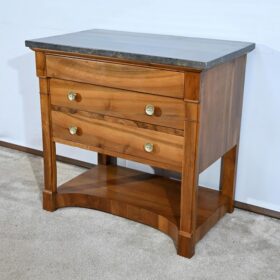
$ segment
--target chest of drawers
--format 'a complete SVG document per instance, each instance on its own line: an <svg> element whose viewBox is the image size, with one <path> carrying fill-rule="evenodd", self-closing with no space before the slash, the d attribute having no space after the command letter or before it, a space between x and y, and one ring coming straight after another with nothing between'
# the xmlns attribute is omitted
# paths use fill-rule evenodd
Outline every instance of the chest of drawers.
<svg viewBox="0 0 280 280"><path fill-rule="evenodd" d="M255 48L253 43L236 42L99 30L81 32L34 40L26 41L26 45L35 51L37 75L40 81L40 90L43 137L45 188L43 192L43 209L53 211L61 207L74 206L91 208L107 212L149 225L166 233L174 240L179 255L190 257L194 254L195 245L218 220L227 212L233 212L234 194L246 59L246 54ZM98 165L57 188L56 180L56 142L98 152ZM114 163L116 157L122 158L177 172L182 176L180 181L158 175L141 172L118 166ZM198 174L222 157L220 191L198 186Z"/></svg>

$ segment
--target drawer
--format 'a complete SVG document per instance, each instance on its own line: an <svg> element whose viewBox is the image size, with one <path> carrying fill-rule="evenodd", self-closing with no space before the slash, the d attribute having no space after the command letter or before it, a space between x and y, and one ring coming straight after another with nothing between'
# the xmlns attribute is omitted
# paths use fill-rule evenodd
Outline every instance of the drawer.
<svg viewBox="0 0 280 280"><path fill-rule="evenodd" d="M82 148L88 148L100 152L104 152L109 151L117 153L121 155L130 155L137 158L150 160L154 162L159 162L173 170L180 170L182 165L183 147L184 137L132 126L126 124L122 119L120 123L115 122L91 118L80 113L70 114L58 111L52 111L52 121L53 137L55 141L63 143L63 140L70 141L73 143L82 144ZM76 134L73 128L72 134L70 133L69 128L77 127ZM152 151L147 150L152 147ZM152 144L152 146L146 144Z"/></svg>
<svg viewBox="0 0 280 280"><path fill-rule="evenodd" d="M183 129L184 117L184 101L178 99L158 96L149 94L138 93L130 91L74 82L55 79L50 79L51 104L53 105L62 106L79 110L88 111L111 116L133 120L156 125L170 127L178 129Z"/></svg>
<svg viewBox="0 0 280 280"><path fill-rule="evenodd" d="M47 72L47 76L56 78L88 83L105 86L154 94L179 98L183 98L184 90L184 72L171 71L153 68L136 66L109 62L105 62L52 55L47 55L46 58Z"/></svg>

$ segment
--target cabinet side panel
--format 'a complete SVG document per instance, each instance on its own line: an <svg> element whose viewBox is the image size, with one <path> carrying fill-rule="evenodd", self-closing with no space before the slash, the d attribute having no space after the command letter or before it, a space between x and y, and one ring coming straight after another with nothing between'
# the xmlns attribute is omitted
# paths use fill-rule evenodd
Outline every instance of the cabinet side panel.
<svg viewBox="0 0 280 280"><path fill-rule="evenodd" d="M233 147L238 144L239 139L241 118L245 72L246 60L246 55L225 64L218 66L203 73L201 83L201 96L200 135L199 170L200 172L204 170Z"/></svg>

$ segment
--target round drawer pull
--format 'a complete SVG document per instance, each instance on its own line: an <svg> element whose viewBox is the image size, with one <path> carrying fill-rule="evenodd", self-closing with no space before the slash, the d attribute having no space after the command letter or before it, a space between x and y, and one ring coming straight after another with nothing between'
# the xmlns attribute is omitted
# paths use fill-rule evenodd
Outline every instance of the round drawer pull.
<svg viewBox="0 0 280 280"><path fill-rule="evenodd" d="M76 135L78 130L78 128L76 127L69 127L69 133L72 135Z"/></svg>
<svg viewBox="0 0 280 280"><path fill-rule="evenodd" d="M72 91L70 91L67 96L69 101L75 101L77 96L77 93L76 93Z"/></svg>
<svg viewBox="0 0 280 280"><path fill-rule="evenodd" d="M153 114L154 116L155 109L154 105L150 104L147 104L145 108L145 111L146 115L152 116Z"/></svg>
<svg viewBox="0 0 280 280"><path fill-rule="evenodd" d="M144 150L149 153L153 152L154 147L153 144L149 143L146 143L144 146Z"/></svg>

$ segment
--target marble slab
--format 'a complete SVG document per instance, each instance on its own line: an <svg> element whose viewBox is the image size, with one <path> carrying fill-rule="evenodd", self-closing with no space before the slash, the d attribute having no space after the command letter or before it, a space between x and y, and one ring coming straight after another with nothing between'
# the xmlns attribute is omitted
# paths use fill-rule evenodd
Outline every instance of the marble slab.
<svg viewBox="0 0 280 280"><path fill-rule="evenodd" d="M102 56L117 58L134 61L141 61L149 63L163 64L193 68L199 70L208 69L243 55L253 50L256 47L254 43L234 41L199 38L165 35L139 33L97 29L93 29L84 31L25 41L26 47L41 49Z"/></svg>

